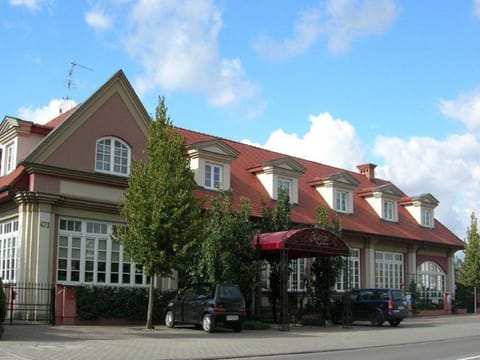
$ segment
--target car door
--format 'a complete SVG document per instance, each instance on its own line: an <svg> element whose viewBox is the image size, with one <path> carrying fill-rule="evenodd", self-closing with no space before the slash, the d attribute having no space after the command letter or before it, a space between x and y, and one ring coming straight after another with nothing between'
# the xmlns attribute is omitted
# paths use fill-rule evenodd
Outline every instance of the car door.
<svg viewBox="0 0 480 360"><path fill-rule="evenodd" d="M192 318L194 322L199 323L202 321L204 313L208 310L209 304L213 298L212 290L212 286L208 285L202 285L197 288L196 293L195 299L192 303Z"/></svg>
<svg viewBox="0 0 480 360"><path fill-rule="evenodd" d="M196 292L194 288L189 288L185 290L182 301L182 314L181 316L182 322L187 323L193 323L195 322L194 311Z"/></svg>
<svg viewBox="0 0 480 360"><path fill-rule="evenodd" d="M370 308L372 303L373 291L369 289L360 290L358 294L358 298L355 304L355 309L352 309L354 316L357 320L365 321L370 319L370 312L371 314Z"/></svg>

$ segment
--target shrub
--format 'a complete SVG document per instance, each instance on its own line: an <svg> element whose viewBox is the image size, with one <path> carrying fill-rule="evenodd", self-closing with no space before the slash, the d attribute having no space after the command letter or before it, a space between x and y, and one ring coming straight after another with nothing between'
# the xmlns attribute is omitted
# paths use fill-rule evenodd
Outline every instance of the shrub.
<svg viewBox="0 0 480 360"><path fill-rule="evenodd" d="M96 286L79 286L74 288L76 299L76 310L80 320L96 320L101 318L106 319L116 318L137 321L146 321L148 301L148 288L128 287ZM158 323L163 321L164 310L169 302L175 295L175 291L166 291L156 290L154 293L154 298L153 321Z"/></svg>

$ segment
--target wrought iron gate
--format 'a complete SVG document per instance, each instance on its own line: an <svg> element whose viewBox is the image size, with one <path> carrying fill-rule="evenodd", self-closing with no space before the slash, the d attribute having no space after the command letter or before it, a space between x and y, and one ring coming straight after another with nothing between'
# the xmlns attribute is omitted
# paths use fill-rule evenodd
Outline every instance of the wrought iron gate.
<svg viewBox="0 0 480 360"><path fill-rule="evenodd" d="M52 284L38 283L24 283L8 284L4 284L4 289L7 299L7 315L4 323L15 324L53 324L55 313L55 288Z"/></svg>

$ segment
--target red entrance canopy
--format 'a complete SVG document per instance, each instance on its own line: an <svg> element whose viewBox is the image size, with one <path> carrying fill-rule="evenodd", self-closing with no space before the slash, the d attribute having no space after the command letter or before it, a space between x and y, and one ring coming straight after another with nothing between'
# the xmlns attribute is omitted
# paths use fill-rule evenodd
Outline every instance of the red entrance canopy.
<svg viewBox="0 0 480 360"><path fill-rule="evenodd" d="M325 230L314 228L302 228L293 230L258 234L252 241L252 245L259 248L263 257L268 257L277 256L280 251L286 251L290 259L295 258L325 256L333 256L337 255L348 256L350 251L348 246L342 239L330 232Z"/></svg>

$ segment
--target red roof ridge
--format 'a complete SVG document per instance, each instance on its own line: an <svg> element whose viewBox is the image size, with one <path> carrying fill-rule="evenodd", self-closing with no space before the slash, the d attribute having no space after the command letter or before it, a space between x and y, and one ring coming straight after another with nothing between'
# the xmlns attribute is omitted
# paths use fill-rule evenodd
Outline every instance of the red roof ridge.
<svg viewBox="0 0 480 360"><path fill-rule="evenodd" d="M75 111L78 109L79 105L77 105L72 108L60 114L46 123L44 124L34 124L41 127L44 127L49 129L52 129L56 127L60 124L66 119Z"/></svg>

